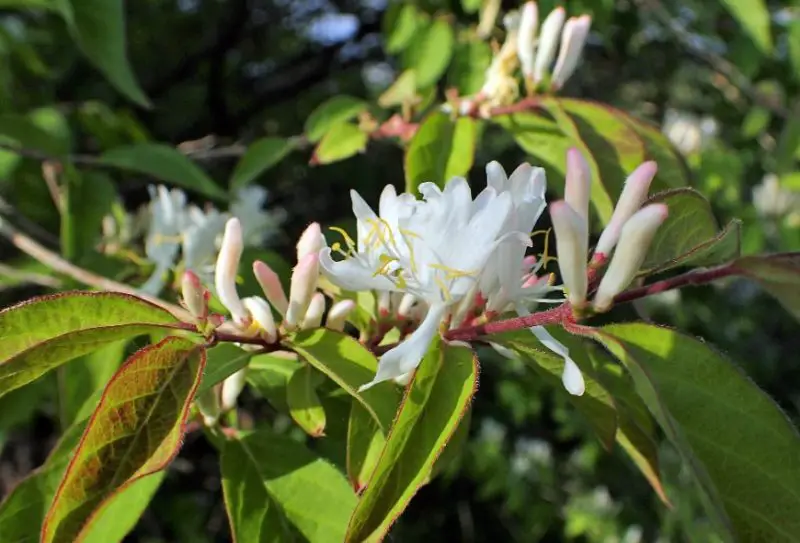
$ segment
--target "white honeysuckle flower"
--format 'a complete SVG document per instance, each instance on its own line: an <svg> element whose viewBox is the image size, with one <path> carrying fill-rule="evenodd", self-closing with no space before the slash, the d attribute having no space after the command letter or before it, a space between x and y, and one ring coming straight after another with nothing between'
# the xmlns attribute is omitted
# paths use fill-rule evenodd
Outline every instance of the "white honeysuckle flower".
<svg viewBox="0 0 800 543"><path fill-rule="evenodd" d="M624 224L619 240L619 244L603 277L594 298L594 307L596 311L606 311L611 307L614 297L627 287L635 277L644 260L655 233L668 216L668 207L664 204L651 204L639 210Z"/></svg>
<svg viewBox="0 0 800 543"><path fill-rule="evenodd" d="M356 307L356 302L353 300L346 299L335 303L330 309L326 318L325 326L332 330L343 331L347 317L349 316Z"/></svg>
<svg viewBox="0 0 800 543"><path fill-rule="evenodd" d="M564 26L562 36L561 45L554 69L553 70L551 84L554 89L560 89L572 75L577 67L580 58L588 35L591 24L591 18L588 14L583 16L570 18Z"/></svg>
<svg viewBox="0 0 800 543"><path fill-rule="evenodd" d="M272 312L271 308L267 301L257 296L244 298L242 302L252 319L252 326L257 329L258 333L269 343L274 343L277 339L277 327Z"/></svg>
<svg viewBox="0 0 800 543"><path fill-rule="evenodd" d="M536 2L530 1L524 4L519 26L517 52L522 72L526 80L531 80L533 75L534 64L538 26L538 8Z"/></svg>
<svg viewBox="0 0 800 543"><path fill-rule="evenodd" d="M312 297L302 322L301 329L307 329L316 328L321 326L323 314L325 309L325 296L320 292L316 292Z"/></svg>
<svg viewBox="0 0 800 543"><path fill-rule="evenodd" d="M486 73L485 81L479 93L489 105L500 105L512 102L516 99L519 91L517 81L513 76L518 64L518 58L517 53L519 17L511 16L504 19L507 33L503 44L500 49L495 55Z"/></svg>
<svg viewBox="0 0 800 543"><path fill-rule="evenodd" d="M284 321L285 327L290 330L294 329L300 325L305 317L316 291L320 269L320 258L318 254L307 254L295 267L291 278L288 305Z"/></svg>
<svg viewBox="0 0 800 543"><path fill-rule="evenodd" d="M687 111L672 109L666 109L664 116L662 131L676 148L684 155L690 155L699 151L709 143L716 135L719 129L717 121L713 118L708 116L702 118Z"/></svg>
<svg viewBox="0 0 800 543"><path fill-rule="evenodd" d="M800 193L783 187L778 176L774 174L769 174L763 177L761 183L752 188L752 198L753 204L757 212L762 216L774 218L780 218L800 208Z"/></svg>
<svg viewBox="0 0 800 543"><path fill-rule="evenodd" d="M165 276L173 266L177 257L181 242L181 232L184 220L184 213L186 205L186 196L184 192L177 189L170 190L161 185L156 187L149 186L148 190L151 197L149 208L149 222L145 244L145 253L147 258L156 265L152 275L139 289L152 295L158 295L165 285Z"/></svg>
<svg viewBox="0 0 800 543"><path fill-rule="evenodd" d="M253 264L253 272L256 279L263 291L268 301L281 315L285 315L289 305L287 296L278 276L267 264L261 261L255 261Z"/></svg>
<svg viewBox="0 0 800 543"><path fill-rule="evenodd" d="M274 210L268 214L263 208L269 193L264 188L256 185L251 185L240 189L234 194L234 199L229 208L230 214L240 219L244 243L248 246L260 246L272 235L277 231L277 227L283 219L281 212Z"/></svg>
<svg viewBox="0 0 800 543"><path fill-rule="evenodd" d="M408 373L417 367L444 317L470 292L478 281L487 261L498 245L515 237L523 244L528 243L527 235L520 232L504 232L503 228L513 208L510 191L499 194L493 187L487 187L474 201L467 180L453 177L441 191L433 182L419 185L422 201L407 193L398 195L390 185L382 193L377 215L354 190L350 192L357 221L358 241L347 238L347 252L336 245L332 246L346 255L344 260L333 261L330 247L320 251L320 263L324 273L333 283L348 290L377 290L409 293L428 304L428 311L418 328L404 341L381 357L376 378L362 388Z"/></svg>
<svg viewBox="0 0 800 543"><path fill-rule="evenodd" d="M211 208L206 212L195 206L190 206L185 214L181 237L183 262L186 269L194 271L206 282L210 282L213 275L218 246L217 242L224 230L228 215Z"/></svg>
<svg viewBox="0 0 800 543"><path fill-rule="evenodd" d="M248 325L249 314L239 297L236 286L236 280L239 264L243 250L243 242L240 221L235 217L228 220L225 226L222 242L215 269L215 286L217 296L222 304L228 309L237 325L244 326Z"/></svg>
<svg viewBox="0 0 800 543"><path fill-rule="evenodd" d="M559 6L549 13L543 22L535 60L532 80L535 85L543 80L555 56L559 41L559 38L566 15L563 7Z"/></svg>

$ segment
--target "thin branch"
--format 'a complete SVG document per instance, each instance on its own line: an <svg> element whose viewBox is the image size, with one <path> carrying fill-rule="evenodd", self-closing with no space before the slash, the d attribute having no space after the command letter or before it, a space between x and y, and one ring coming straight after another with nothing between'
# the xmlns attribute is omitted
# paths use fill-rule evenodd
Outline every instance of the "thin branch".
<svg viewBox="0 0 800 543"><path fill-rule="evenodd" d="M0 262L0 276L4 276L20 282L21 283L34 284L50 288L60 288L62 283L59 279L51 276L29 271L19 270Z"/></svg>
<svg viewBox="0 0 800 543"><path fill-rule="evenodd" d="M625 291L615 296L614 301L615 304L623 303L682 287L693 285L700 285L709 283L715 280L730 276L741 275L744 273L730 263L722 266L705 270L695 270L667 279Z"/></svg>
<svg viewBox="0 0 800 543"><path fill-rule="evenodd" d="M566 303L560 306L544 311L521 317L486 323L481 325L458 328L449 331L443 336L448 340L470 341L483 336L537 326L559 324L573 319L571 306Z"/></svg>

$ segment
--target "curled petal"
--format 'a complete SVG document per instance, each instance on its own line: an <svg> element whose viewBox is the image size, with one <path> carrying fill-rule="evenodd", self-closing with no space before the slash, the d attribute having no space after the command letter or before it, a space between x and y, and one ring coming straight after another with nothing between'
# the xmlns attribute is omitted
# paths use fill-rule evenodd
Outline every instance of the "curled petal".
<svg viewBox="0 0 800 543"><path fill-rule="evenodd" d="M322 272L333 283L343 289L352 291L373 290L396 290L394 283L384 275L375 275L376 270L370 267L362 260L355 258L349 258L339 261L334 261L331 257L330 248L324 248L319 255L319 261Z"/></svg>
<svg viewBox="0 0 800 543"><path fill-rule="evenodd" d="M239 297L236 287L236 280L238 268L243 249L243 243L241 225L237 218L230 218L226 224L215 270L215 284L217 295L221 302L230 312L236 324L242 324L246 322L248 314Z"/></svg>
<svg viewBox="0 0 800 543"><path fill-rule="evenodd" d="M571 394L577 396L583 395L585 391L585 383L581 371L569 355L568 349L551 335L543 326L536 326L529 329L543 345L564 359L564 368L562 372L562 383L567 391Z"/></svg>

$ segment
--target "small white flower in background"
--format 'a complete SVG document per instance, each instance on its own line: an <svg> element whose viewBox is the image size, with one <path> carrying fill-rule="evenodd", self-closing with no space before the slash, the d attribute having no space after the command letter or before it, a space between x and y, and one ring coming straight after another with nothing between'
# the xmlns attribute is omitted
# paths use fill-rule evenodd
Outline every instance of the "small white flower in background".
<svg viewBox="0 0 800 543"><path fill-rule="evenodd" d="M760 184L752 188L752 196L753 204L759 214L766 217L775 218L780 218L800 208L800 192L781 187L780 179L774 174L769 174L764 176Z"/></svg>
<svg viewBox="0 0 800 543"><path fill-rule="evenodd" d="M224 229L228 216L212 207L205 212L196 206L189 206L185 214L181 237L182 241L181 247L184 267L197 273L204 282L209 282L213 276L214 264L220 237Z"/></svg>
<svg viewBox="0 0 800 543"><path fill-rule="evenodd" d="M157 295L162 289L165 283L165 275L172 267L176 259L181 242L181 232L184 222L184 216L186 204L186 196L184 192L177 189L169 190L164 186L152 187L148 187L151 196L150 211L150 219L145 244L145 253L148 259L155 264L155 269L152 275L140 289L148 294Z"/></svg>
<svg viewBox="0 0 800 543"><path fill-rule="evenodd" d="M715 137L718 131L718 123L711 117L701 118L688 112L671 109L665 111L662 131L676 148L684 155L691 155L701 150Z"/></svg>
<svg viewBox="0 0 800 543"><path fill-rule="evenodd" d="M517 49L519 18L515 13L504 17L504 23L506 27L506 36L503 44L495 54L491 63L486 72L485 82L479 93L485 103L490 106L497 106L512 103L517 97L519 93L519 86L514 74L518 65Z"/></svg>
<svg viewBox="0 0 800 543"><path fill-rule="evenodd" d="M260 246L272 235L277 232L277 228L283 220L283 212L276 210L268 212L263 209L268 193L265 188L255 185L251 185L238 190L235 194L234 199L229 208L229 215L239 218L242 228L242 234L245 246Z"/></svg>

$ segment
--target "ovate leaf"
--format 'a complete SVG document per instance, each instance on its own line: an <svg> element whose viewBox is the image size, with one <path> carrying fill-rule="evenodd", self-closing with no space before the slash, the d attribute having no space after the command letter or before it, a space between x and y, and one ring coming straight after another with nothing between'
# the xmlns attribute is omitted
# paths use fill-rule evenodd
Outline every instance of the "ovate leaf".
<svg viewBox="0 0 800 543"><path fill-rule="evenodd" d="M42 543L72 542L84 536L100 507L120 490L141 478L164 469L176 455L182 441L185 423L194 394L200 381L205 361L204 349L185 339L169 337L159 343L141 350L127 361L106 388L101 401L89 422L48 513L42 531Z"/></svg>
<svg viewBox="0 0 800 543"><path fill-rule="evenodd" d="M368 140L368 134L355 125L348 122L344 122L335 125L328 130L315 150L312 159L312 164L326 164L340 161L349 158L358 153L363 152L366 147Z"/></svg>
<svg viewBox="0 0 800 543"><path fill-rule="evenodd" d="M148 302L126 294L112 293L71 292L37 298L0 311L0 395L26 384L63 363L116 341L130 338L156 330L179 327L180 321L167 311Z"/></svg>
<svg viewBox="0 0 800 543"><path fill-rule="evenodd" d="M685 463L699 483L712 518L737 541L795 541L800 529L800 438L791 423L770 398L760 390L729 361L701 341L671 330L641 323L609 325L595 333L595 337L625 365L633 378L637 390L668 437L679 450Z"/></svg>
<svg viewBox="0 0 800 543"><path fill-rule="evenodd" d="M614 110L620 117L625 119L628 124L639 136L644 143L647 159L656 161L658 165L658 171L651 185L651 191L682 187L690 185L689 171L683 159L666 136L656 126L633 117L620 110Z"/></svg>
<svg viewBox="0 0 800 543"><path fill-rule="evenodd" d="M335 125L351 120L367 109L367 103L360 99L345 95L338 95L331 98L320 105L313 111L306 121L305 126L305 134L308 140L313 143L318 141Z"/></svg>
<svg viewBox="0 0 800 543"><path fill-rule="evenodd" d="M402 2L391 3L384 16L383 25L383 33L385 37L385 48L388 54L395 54L401 52L410 44L422 21L422 15L415 5Z"/></svg>
<svg viewBox="0 0 800 543"><path fill-rule="evenodd" d="M287 384L286 393L287 402L292 419L308 434L314 437L319 437L325 434L326 418L325 411L315 388L320 384L320 374L315 372L309 364L303 364L291 376Z"/></svg>
<svg viewBox="0 0 800 543"><path fill-rule="evenodd" d="M381 428L359 402L352 402L348 425L347 440L347 473L352 486L359 493L365 488L369 479L375 468L385 445L387 432Z"/></svg>
<svg viewBox="0 0 800 543"><path fill-rule="evenodd" d="M422 182L432 182L442 187L452 176L464 176L473 165L477 135L477 127L474 119L463 117L454 122L443 112L435 112L427 117L422 123L411 141L405 157L406 190L414 194Z"/></svg>
<svg viewBox="0 0 800 543"><path fill-rule="evenodd" d="M780 302L782 306L800 322L800 253L783 253L781 254L745 256L735 261L732 265L744 274L757 282Z"/></svg>
<svg viewBox="0 0 800 543"><path fill-rule="evenodd" d="M194 163L175 148L166 145L154 143L141 143L114 148L101 155L100 161L106 165L147 175L168 183L194 191L211 198L222 200L227 198L226 193Z"/></svg>
<svg viewBox="0 0 800 543"><path fill-rule="evenodd" d="M293 148L292 142L286 138L266 137L251 143L242 157L237 164L230 179L229 184L231 190L236 190L246 186L253 182L265 172L280 162Z"/></svg>
<svg viewBox="0 0 800 543"><path fill-rule="evenodd" d="M230 343L222 343L213 347L207 351L207 359L206 368L200 385L198 388L197 394L204 392L238 371L246 367L253 356L253 352L245 351Z"/></svg>
<svg viewBox="0 0 800 543"><path fill-rule="evenodd" d="M476 39L470 39L459 43L456 47L454 56L448 76L448 84L457 88L461 96L470 96L478 92L483 86L486 76L486 72L492 60L492 52L490 47L486 42Z"/></svg>
<svg viewBox="0 0 800 543"><path fill-rule="evenodd" d="M263 428L259 431L239 434L238 438L226 442L221 462L224 498L234 540L239 542L294 541L302 540L316 543L339 542L343 541L348 519L356 503L356 498L343 475L330 464L315 455L301 444Z"/></svg>
<svg viewBox="0 0 800 543"><path fill-rule="evenodd" d="M389 435L383 452L351 519L345 542L356 542L383 539L393 523L405 509L420 487L428 481L436 461L455 432L469 406L477 386L478 372L477 360L471 349L442 344L438 337L414 374Z"/></svg>
<svg viewBox="0 0 800 543"><path fill-rule="evenodd" d="M742 27L744 31L753 41L762 53L769 54L772 49L772 41L770 27L770 13L765 0L722 0L722 2Z"/></svg>
<svg viewBox="0 0 800 543"><path fill-rule="evenodd" d="M267 400L276 409L283 413L289 413L286 391L289 379L301 364L296 354L287 352L276 352L257 355L252 358L247 374L248 384L261 396Z"/></svg>
<svg viewBox="0 0 800 543"><path fill-rule="evenodd" d="M60 392L64 415L67 421L71 423L87 419L94 410L98 402L100 393L123 361L127 342L123 340L108 345L76 360L71 363L68 370L59 376Z"/></svg>
<svg viewBox="0 0 800 543"><path fill-rule="evenodd" d="M452 24L444 19L437 19L433 23L417 32L408 50L408 59L406 67L414 70L417 88L422 89L434 85L447 69L452 56L455 43L455 38Z"/></svg>

